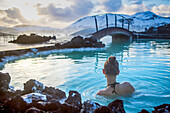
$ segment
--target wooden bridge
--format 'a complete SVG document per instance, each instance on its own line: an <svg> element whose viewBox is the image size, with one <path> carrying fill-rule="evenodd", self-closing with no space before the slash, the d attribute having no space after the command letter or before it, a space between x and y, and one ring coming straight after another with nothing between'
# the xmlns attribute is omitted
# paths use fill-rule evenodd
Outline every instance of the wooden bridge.
<svg viewBox="0 0 170 113"><path fill-rule="evenodd" d="M121 15L115 14L115 23L114 27L112 26L113 27L109 27L108 20L108 14L106 14L106 28L99 30L98 29L97 17L95 16L94 16L96 28L96 32L92 34L92 38L100 39L104 37L105 36L109 35L113 37L111 38L120 37L125 37L130 39L131 41L133 37L133 33L129 31L130 26L131 22L130 20L125 18L125 17ZM118 22L117 18L118 16L122 18L123 19L119 19L120 22L121 20L121 26L118 26L117 22ZM127 24L127 28L125 28L125 24Z"/></svg>

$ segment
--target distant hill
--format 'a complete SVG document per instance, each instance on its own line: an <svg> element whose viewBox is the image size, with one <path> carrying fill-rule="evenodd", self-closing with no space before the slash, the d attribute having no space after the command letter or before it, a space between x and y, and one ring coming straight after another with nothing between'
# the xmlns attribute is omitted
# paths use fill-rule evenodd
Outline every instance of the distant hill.
<svg viewBox="0 0 170 113"><path fill-rule="evenodd" d="M17 35L20 34L24 34L24 33L28 34L32 33L43 34L54 34L61 31L60 29L48 27L44 27L33 25L16 25L18 26L10 27L0 27L0 32L13 34Z"/></svg>
<svg viewBox="0 0 170 113"><path fill-rule="evenodd" d="M13 34L9 34L1 32L0 31L0 36L13 36Z"/></svg>
<svg viewBox="0 0 170 113"><path fill-rule="evenodd" d="M165 25L170 23L170 17L162 17L152 12L148 11L144 12L140 12L133 15L118 14L122 16L123 16L131 21L130 30L130 31L134 31L141 32L145 30L145 28L149 29L151 27L156 27ZM81 19L80 19L66 28L64 29L70 31L72 30L72 33L75 35L86 34L90 34L96 31L95 27L95 23L94 16L96 16L98 23L99 29L105 28L106 26L106 16L105 14L101 14L101 15L88 16ZM106 15L108 15L109 27L111 27L115 25L115 14L110 13ZM119 16L117 17L118 23L117 23L121 28L121 22L122 18ZM127 24L125 26L127 29ZM125 22L126 24L126 21Z"/></svg>

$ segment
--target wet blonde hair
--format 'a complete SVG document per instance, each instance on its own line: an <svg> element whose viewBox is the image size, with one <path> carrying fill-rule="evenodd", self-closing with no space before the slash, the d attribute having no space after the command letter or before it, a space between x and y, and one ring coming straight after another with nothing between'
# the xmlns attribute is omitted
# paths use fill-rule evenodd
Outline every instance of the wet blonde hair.
<svg viewBox="0 0 170 113"><path fill-rule="evenodd" d="M109 75L113 75L114 76L118 75L119 71L119 63L117 61L115 56L110 56L106 62L105 62L104 66L105 74Z"/></svg>

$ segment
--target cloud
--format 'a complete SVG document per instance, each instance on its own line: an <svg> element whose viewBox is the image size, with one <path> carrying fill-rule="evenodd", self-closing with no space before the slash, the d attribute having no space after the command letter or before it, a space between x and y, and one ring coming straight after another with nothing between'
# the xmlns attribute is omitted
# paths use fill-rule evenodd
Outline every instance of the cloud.
<svg viewBox="0 0 170 113"><path fill-rule="evenodd" d="M142 4L143 0L137 0L132 3L133 4Z"/></svg>
<svg viewBox="0 0 170 113"><path fill-rule="evenodd" d="M5 18L1 18L1 20L3 23L14 24L18 24L18 21L13 20L11 19Z"/></svg>
<svg viewBox="0 0 170 113"><path fill-rule="evenodd" d="M121 9L118 13L120 14L121 13L131 15L135 14L139 12L141 12L148 11L148 7L146 5L142 4L133 4L129 6L130 5L124 4Z"/></svg>
<svg viewBox="0 0 170 113"><path fill-rule="evenodd" d="M0 10L0 16L1 14L0 19L0 21L1 25L6 24L7 25L14 24L27 23L28 22L23 16L18 8L11 8L4 10Z"/></svg>
<svg viewBox="0 0 170 113"><path fill-rule="evenodd" d="M38 12L38 15L46 17L50 18L49 19L49 20L65 22L69 22L82 17L83 16L87 16L90 12L91 14L92 8L93 10L94 4L89 0L73 0L72 3L73 4L69 6L71 7L59 8L53 4L49 4L48 6L44 7L42 5L38 4L35 6Z"/></svg>
<svg viewBox="0 0 170 113"><path fill-rule="evenodd" d="M170 17L170 6L168 5L162 5L158 6L154 6L152 9L153 12L161 16Z"/></svg>
<svg viewBox="0 0 170 113"><path fill-rule="evenodd" d="M135 4L139 5L143 4L144 1L149 1L147 0L129 0L127 1L131 4ZM150 0L150 1L151 1L152 0Z"/></svg>
<svg viewBox="0 0 170 113"><path fill-rule="evenodd" d="M28 22L23 16L18 8L11 8L7 10L4 11L7 13L7 17L8 17L12 19L17 19L21 22L26 23L24 22Z"/></svg>
<svg viewBox="0 0 170 113"><path fill-rule="evenodd" d="M122 0L106 0L108 1L103 1L103 4L105 11L110 12L114 12L120 10L122 6Z"/></svg>

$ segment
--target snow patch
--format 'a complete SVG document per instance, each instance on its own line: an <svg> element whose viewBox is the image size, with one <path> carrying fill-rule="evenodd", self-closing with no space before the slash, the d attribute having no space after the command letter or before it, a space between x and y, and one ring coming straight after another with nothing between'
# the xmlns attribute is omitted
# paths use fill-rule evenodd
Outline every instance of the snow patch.
<svg viewBox="0 0 170 113"><path fill-rule="evenodd" d="M64 99L60 99L59 102L62 104L64 104L67 98L62 98Z"/></svg>
<svg viewBox="0 0 170 113"><path fill-rule="evenodd" d="M32 103L33 100L42 101L47 101L47 99L46 95L45 95L38 93L31 93L29 94L23 95L22 97L24 101L28 103Z"/></svg>
<svg viewBox="0 0 170 113"><path fill-rule="evenodd" d="M73 93L72 96L73 97L77 94Z"/></svg>

